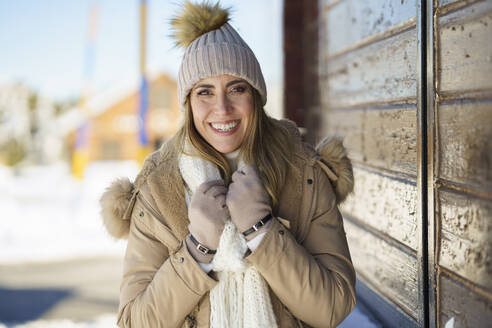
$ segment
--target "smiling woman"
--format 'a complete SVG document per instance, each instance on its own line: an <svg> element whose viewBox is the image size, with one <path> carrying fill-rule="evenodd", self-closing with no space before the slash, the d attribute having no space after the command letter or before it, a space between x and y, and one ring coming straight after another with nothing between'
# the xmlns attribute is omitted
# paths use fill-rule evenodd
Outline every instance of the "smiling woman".
<svg viewBox="0 0 492 328"><path fill-rule="evenodd" d="M178 94L181 108L184 113L184 124L175 136L147 159L142 170L133 183L126 179L119 180L109 187L101 200L104 223L111 234L117 238L128 237L120 299L118 326L126 327L333 327L342 321L355 305L355 273L351 261L340 213L337 206L353 188L352 168L340 141L324 141L317 150L303 143L298 129L292 122L275 120L266 115L264 108L267 98L266 88L260 66L253 52L228 22L228 11L207 2L196 5L186 1L182 12L173 21L177 43L185 48L178 79Z"/></svg>
<svg viewBox="0 0 492 328"><path fill-rule="evenodd" d="M254 106L252 90L247 82L230 75L219 75L221 76L212 77L201 80L193 89L189 96L194 125L202 138L218 151L222 153L229 153L239 148L245 136L250 122L253 116Z"/></svg>

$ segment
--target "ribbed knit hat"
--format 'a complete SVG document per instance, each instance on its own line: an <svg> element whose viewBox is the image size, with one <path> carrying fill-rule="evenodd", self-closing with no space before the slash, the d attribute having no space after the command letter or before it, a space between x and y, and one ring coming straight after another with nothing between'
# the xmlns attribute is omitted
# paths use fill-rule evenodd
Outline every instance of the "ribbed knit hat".
<svg viewBox="0 0 492 328"><path fill-rule="evenodd" d="M196 4L187 1L183 6L182 12L171 21L175 31L174 36L177 40L176 44L186 48L178 74L178 100L182 112L188 95L193 86L202 79L225 74L236 76L245 80L259 92L262 100L262 106L266 104L267 96L266 87L260 66L253 52L232 26L228 24L229 14L226 9L220 8L218 4L212 5L207 2Z"/></svg>

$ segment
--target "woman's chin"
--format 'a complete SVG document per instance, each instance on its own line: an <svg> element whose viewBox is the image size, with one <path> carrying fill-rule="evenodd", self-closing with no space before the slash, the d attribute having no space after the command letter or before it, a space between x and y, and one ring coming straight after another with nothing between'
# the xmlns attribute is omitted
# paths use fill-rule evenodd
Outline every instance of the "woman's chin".
<svg viewBox="0 0 492 328"><path fill-rule="evenodd" d="M205 138L206 141L216 150L221 153L225 154L230 153L240 148L242 141L239 135L239 131L234 134L236 135L228 136L219 136L217 139L217 136L213 136L213 138Z"/></svg>
<svg viewBox="0 0 492 328"><path fill-rule="evenodd" d="M218 146L214 146L215 149L219 152L223 154L227 154L233 152L238 149L239 149L239 145L222 145Z"/></svg>

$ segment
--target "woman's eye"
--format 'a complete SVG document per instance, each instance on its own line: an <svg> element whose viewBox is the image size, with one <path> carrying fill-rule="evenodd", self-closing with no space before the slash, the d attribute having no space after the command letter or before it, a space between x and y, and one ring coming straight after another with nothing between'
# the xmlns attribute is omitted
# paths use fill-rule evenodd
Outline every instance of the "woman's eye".
<svg viewBox="0 0 492 328"><path fill-rule="evenodd" d="M205 89L203 90L199 90L197 91L197 95L202 96L211 95L211 94L210 90Z"/></svg>
<svg viewBox="0 0 492 328"><path fill-rule="evenodd" d="M247 89L243 86L236 86L234 87L230 90L234 93L242 93Z"/></svg>

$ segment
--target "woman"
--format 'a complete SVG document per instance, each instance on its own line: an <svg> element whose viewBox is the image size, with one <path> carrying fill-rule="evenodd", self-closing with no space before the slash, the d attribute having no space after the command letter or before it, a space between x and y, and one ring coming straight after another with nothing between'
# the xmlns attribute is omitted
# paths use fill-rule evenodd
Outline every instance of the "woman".
<svg viewBox="0 0 492 328"><path fill-rule="evenodd" d="M316 151L302 142L297 128L290 121L278 121L268 117L263 110L266 99L266 89L260 67L252 51L228 23L228 12L217 5L203 4L197 5L186 2L180 15L173 20L178 44L186 48L179 74L178 94L185 121L177 135L148 157L133 184L127 179L118 180L110 186L101 199L103 220L110 234L118 238L128 237L120 299L118 326L126 327L333 327L342 321L355 306L355 273L352 265L341 218L337 205L351 191L353 184L351 165L340 141L326 141Z"/></svg>

